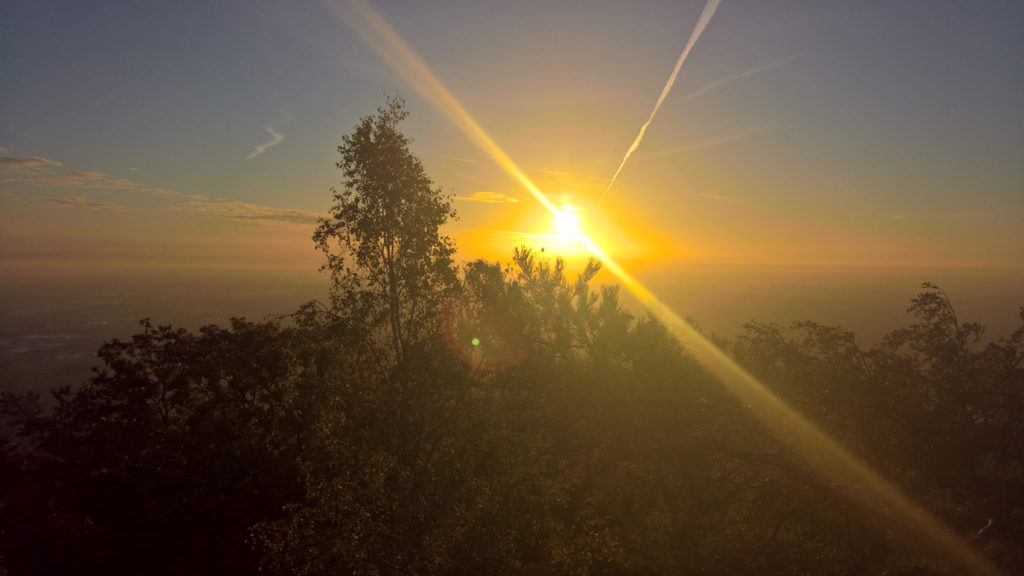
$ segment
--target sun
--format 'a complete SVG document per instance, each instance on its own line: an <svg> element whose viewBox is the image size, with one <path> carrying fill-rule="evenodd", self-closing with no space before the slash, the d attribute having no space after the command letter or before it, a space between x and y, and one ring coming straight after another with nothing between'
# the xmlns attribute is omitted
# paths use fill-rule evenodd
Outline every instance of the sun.
<svg viewBox="0 0 1024 576"><path fill-rule="evenodd" d="M580 234L579 219L575 208L566 203L555 215L555 227L559 234L563 236L576 237Z"/></svg>

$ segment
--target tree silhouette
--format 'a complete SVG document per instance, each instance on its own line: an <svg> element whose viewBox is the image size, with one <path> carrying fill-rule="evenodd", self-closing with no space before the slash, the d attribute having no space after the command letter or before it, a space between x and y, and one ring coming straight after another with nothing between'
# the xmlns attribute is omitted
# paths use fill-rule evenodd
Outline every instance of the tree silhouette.
<svg viewBox="0 0 1024 576"><path fill-rule="evenodd" d="M295 332L271 323L256 324L235 319L230 328L206 326L197 334L143 321L143 331L126 341L108 341L97 353L104 365L82 388L56 390L54 411L45 418L5 396L4 411L20 410L20 437L33 448L21 456L22 471L11 489L15 490L2 515L3 544L0 552L13 573L156 574L237 574L253 572L259 564L249 542L249 528L257 521L279 516L283 505L302 496L298 460L318 406L304 380L310 371Z"/></svg>
<svg viewBox="0 0 1024 576"><path fill-rule="evenodd" d="M408 114L401 98L390 98L376 115L363 118L338 148L342 158L337 164L345 179L341 190L335 190L331 218L321 220L314 236L315 243L328 256L324 268L331 272L333 310L370 333L383 327L388 332L393 362L402 362L411 344L421 339L435 326L442 301L457 282L452 257L455 249L452 241L439 233L439 227L456 215L447 197L432 185L420 162L409 150L410 139L399 131L398 125Z"/></svg>
<svg viewBox="0 0 1024 576"><path fill-rule="evenodd" d="M545 260L526 248L515 249L509 264L475 261L455 270L452 244L439 229L453 214L448 199L431 184L397 125L407 115L402 100L392 99L374 115L361 120L340 146L344 188L314 234L332 276L332 306L310 303L277 321L202 327L197 333L143 322L140 334L104 344L97 354L103 365L81 388L56 390L52 409L44 410L37 397L0 394L0 574L64 573L155 574L353 574L949 574L932 557L897 543L775 439L685 351L656 318L633 315L620 304L616 286L593 287L597 262L570 279L562 260ZM801 321L788 327L754 322L735 340L716 339L731 356L781 397L895 483L1010 573L1024 572L1024 325L1007 338L983 343L981 326L960 320L947 294L927 283L911 302L912 323L867 349L842 328Z"/></svg>

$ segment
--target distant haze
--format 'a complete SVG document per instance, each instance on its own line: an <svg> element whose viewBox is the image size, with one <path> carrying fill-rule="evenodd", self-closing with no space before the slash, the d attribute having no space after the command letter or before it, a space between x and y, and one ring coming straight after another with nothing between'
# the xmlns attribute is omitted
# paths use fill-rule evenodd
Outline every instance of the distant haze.
<svg viewBox="0 0 1024 576"><path fill-rule="evenodd" d="M567 256L578 268L588 249L558 233L551 212L464 130L470 118L556 207L571 206L586 236L674 310L697 319L706 331L735 336L749 318L782 323L808 319L847 326L868 343L908 321L904 310L925 280L941 284L964 319L981 321L993 336L1012 330L1024 296L1024 65L1024 2L839 2L677 0L570 3L438 0L429 2L82 2L6 2L0 10L0 374L0 386L43 386L80 380L96 347L106 338L131 334L141 317L192 328L242 315L256 319L288 311L328 290L310 236L341 184L337 147L359 120L385 103L385 94L405 98L410 116L400 127L434 183L452 196L460 218L443 228L459 245L459 258L508 262L515 245ZM451 100L447 115L416 81L366 34L344 23L355 5L374 11L391 47L401 45ZM453 125L454 104L467 116Z"/></svg>
<svg viewBox="0 0 1024 576"><path fill-rule="evenodd" d="M252 268L221 266L74 264L6 264L0 264L0 389L44 391L58 385L73 385L83 382L97 361L93 354L106 339L127 337L138 331L140 318L192 329L211 323L225 324L232 316L260 320L292 312L304 301L327 298L329 278L312 267L274 267ZM861 345L877 342L884 334L912 321L905 311L923 281L934 281L946 290L962 321L977 321L987 326L989 339L1004 336L1020 324L1016 312L1024 303L1024 268L903 268L869 269L796 266L679 264L639 271L638 276L676 310L695 319L704 331L732 338L741 333L743 323L750 320L786 324L807 319L854 330ZM628 296L623 298L624 306L632 306Z"/></svg>

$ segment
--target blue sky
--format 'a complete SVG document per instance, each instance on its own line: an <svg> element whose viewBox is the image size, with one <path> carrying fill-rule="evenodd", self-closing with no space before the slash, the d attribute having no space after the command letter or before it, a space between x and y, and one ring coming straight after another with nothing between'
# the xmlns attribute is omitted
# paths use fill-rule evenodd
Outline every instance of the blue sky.
<svg viewBox="0 0 1024 576"><path fill-rule="evenodd" d="M1017 2L837 2L724 0L686 63L669 97L601 211L594 202L649 112L696 21L704 2L376 2L377 9L499 143L548 192L580 207L585 220L608 223L607 242L638 262L714 261L879 264L1024 265L1024 65L1024 4ZM339 176L333 165L340 137L392 93L406 97L412 114L405 127L434 181L455 196L462 218L450 228L468 256L500 257L549 228L544 212L320 2L14 2L0 7L0 144L4 173L0 175L0 260L63 258L218 258L316 262L309 237L315 216L326 211Z"/></svg>

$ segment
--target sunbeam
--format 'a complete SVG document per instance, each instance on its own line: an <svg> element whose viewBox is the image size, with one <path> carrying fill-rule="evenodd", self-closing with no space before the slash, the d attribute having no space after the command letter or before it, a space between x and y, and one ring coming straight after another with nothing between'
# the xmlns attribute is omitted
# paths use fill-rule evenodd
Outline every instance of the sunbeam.
<svg viewBox="0 0 1024 576"><path fill-rule="evenodd" d="M575 225L572 232L606 268L658 318L669 328L672 332L729 391L739 398L755 417L795 454L817 473L826 485L845 501L855 504L859 511L908 543L926 548L933 554L966 573L993 575L1000 573L987 560L899 489L882 478L781 400L722 351L696 331L665 305L647 288L613 260ZM365 0L328 1L327 6L434 106L557 218L563 213L526 175L473 118L387 22ZM664 99L682 62L717 6L718 0L710 0L654 111Z"/></svg>

